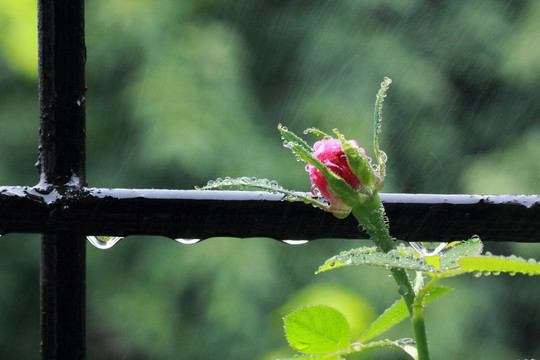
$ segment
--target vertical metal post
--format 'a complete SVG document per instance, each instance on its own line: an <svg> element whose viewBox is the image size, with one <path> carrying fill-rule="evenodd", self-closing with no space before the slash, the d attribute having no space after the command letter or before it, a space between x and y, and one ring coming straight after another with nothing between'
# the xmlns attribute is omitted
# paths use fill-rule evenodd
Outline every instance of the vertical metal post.
<svg viewBox="0 0 540 360"><path fill-rule="evenodd" d="M61 194L71 189L85 186L85 70L86 54L84 36L84 0L38 0L39 83L40 125L40 137L39 156L37 165L40 171L40 181L39 188L48 191L55 189ZM78 360L85 359L85 270L86 245L84 236L68 233L41 234L41 319L42 337L41 352L43 360L62 359ZM49 216L57 216L52 212Z"/></svg>

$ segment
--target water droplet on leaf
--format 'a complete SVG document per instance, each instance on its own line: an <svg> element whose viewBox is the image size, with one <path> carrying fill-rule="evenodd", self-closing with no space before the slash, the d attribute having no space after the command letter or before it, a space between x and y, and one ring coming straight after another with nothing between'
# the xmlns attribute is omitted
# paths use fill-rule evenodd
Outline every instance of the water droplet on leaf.
<svg viewBox="0 0 540 360"><path fill-rule="evenodd" d="M410 242L411 247L422 257L427 257L436 255L445 248L448 243L446 242Z"/></svg>
<svg viewBox="0 0 540 360"><path fill-rule="evenodd" d="M399 285L398 289L398 293L403 296L407 295L408 294L408 290L406 286L402 284L400 285Z"/></svg>

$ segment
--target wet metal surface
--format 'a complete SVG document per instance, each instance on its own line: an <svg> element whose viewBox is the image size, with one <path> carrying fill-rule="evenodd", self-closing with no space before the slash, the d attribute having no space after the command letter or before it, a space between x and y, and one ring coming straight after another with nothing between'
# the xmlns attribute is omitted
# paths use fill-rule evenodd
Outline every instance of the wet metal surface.
<svg viewBox="0 0 540 360"><path fill-rule="evenodd" d="M355 239L365 236L357 227L356 220L351 216L344 220L338 220L332 215L298 201L282 201L280 195L256 192L136 189L107 189L89 188L73 189L63 193L53 188L45 192L26 187L2 187L0 191L0 232L59 232L70 231L84 235L126 236L131 235L160 235L172 238L207 238L219 236L245 237L268 237L281 240L286 239L348 238ZM485 241L540 242L540 195L490 195L380 194L390 221L391 234L400 239L414 241L446 241L466 239L478 234Z"/></svg>

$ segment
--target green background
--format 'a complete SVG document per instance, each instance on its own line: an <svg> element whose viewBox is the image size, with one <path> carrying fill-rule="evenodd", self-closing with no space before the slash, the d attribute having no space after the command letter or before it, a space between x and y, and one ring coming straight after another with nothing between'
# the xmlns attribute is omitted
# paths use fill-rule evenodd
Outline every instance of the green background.
<svg viewBox="0 0 540 360"><path fill-rule="evenodd" d="M281 144L276 124L281 123L297 133L313 125L329 133L334 126L370 150L373 102L384 75L393 79L385 105L381 146L389 156L386 192L433 193L540 194L540 2L491 0L450 1L390 0L295 1L169 0L90 0L86 1L87 63L87 178L89 186L190 189L220 176L251 176L274 179L287 188L309 191L309 179L303 168ZM332 254L361 245L363 241L320 240L301 246L286 245L270 239L212 239L188 247L160 237L129 237L105 252L88 246L88 359L266 359L287 354L280 317L300 306L317 303L335 306L350 317L355 336L359 336L366 324L399 296L385 270L357 268L313 276L314 270ZM510 359L540 357L540 295L538 278L501 276L495 277L452 279L443 284L459 288L429 306L426 316L434 359ZM31 0L0 0L0 185L35 185L38 177L35 167L38 139L36 2ZM36 235L8 234L0 238L0 359L39 359L39 239ZM540 258L538 244L486 244L494 252ZM368 352L364 358L399 359L398 351ZM388 337L412 336L406 323Z"/></svg>

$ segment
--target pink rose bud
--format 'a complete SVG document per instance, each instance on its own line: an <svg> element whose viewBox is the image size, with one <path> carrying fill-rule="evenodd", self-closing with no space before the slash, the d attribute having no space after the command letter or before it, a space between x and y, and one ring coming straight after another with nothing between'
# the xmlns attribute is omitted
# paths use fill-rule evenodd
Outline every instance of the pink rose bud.
<svg viewBox="0 0 540 360"><path fill-rule="evenodd" d="M313 155L334 173L346 181L346 183L356 190L360 190L362 186L361 182L353 173L350 168L340 140L338 139L329 139L316 142L313 147L314 150ZM308 164L308 169L311 181L314 187L318 189L323 197L327 199L330 203L330 210L340 212L348 212L351 208L342 201L332 190L324 176L315 166ZM361 152L365 154L365 150L360 148Z"/></svg>

